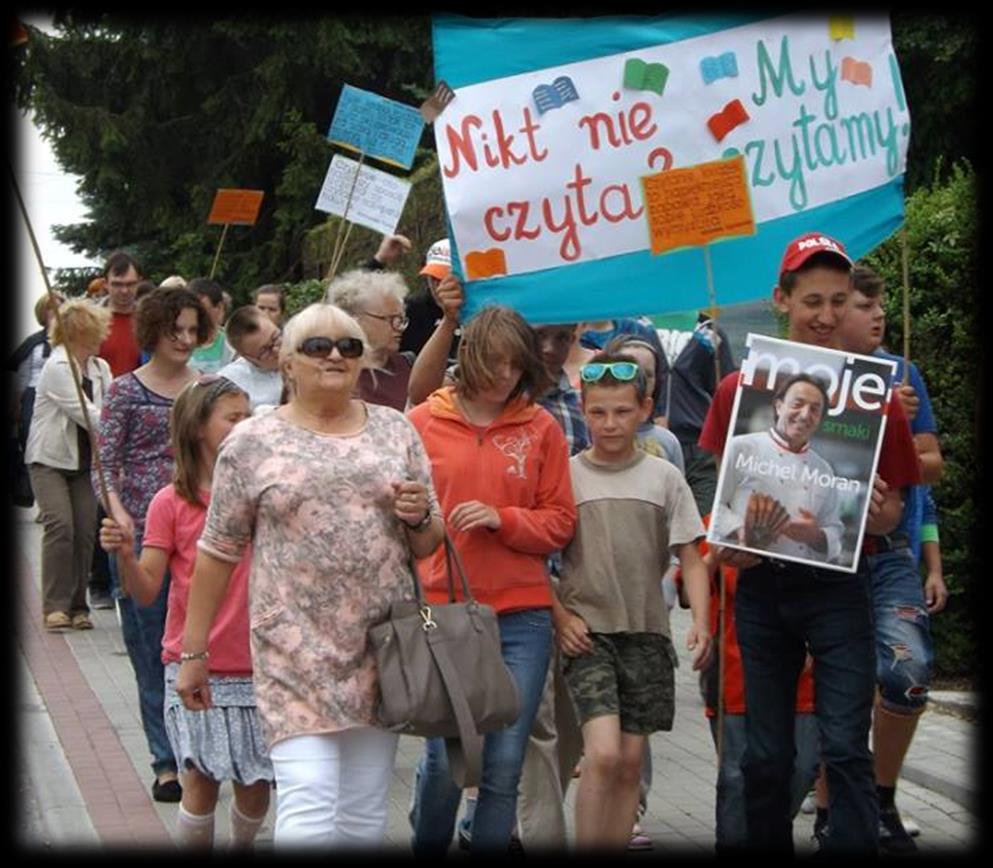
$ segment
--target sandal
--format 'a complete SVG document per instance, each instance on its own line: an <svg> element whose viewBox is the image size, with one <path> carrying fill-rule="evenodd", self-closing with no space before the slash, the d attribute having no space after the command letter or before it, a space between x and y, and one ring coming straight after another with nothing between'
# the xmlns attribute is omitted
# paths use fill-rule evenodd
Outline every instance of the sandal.
<svg viewBox="0 0 993 868"><path fill-rule="evenodd" d="M56 611L48 614L44 617L44 626L47 631L54 632L60 632L72 629L74 623L67 613L60 611Z"/></svg>
<svg viewBox="0 0 993 868"><path fill-rule="evenodd" d="M74 630L86 630L93 629L94 626L88 614L89 613L78 613L72 617L71 625Z"/></svg>

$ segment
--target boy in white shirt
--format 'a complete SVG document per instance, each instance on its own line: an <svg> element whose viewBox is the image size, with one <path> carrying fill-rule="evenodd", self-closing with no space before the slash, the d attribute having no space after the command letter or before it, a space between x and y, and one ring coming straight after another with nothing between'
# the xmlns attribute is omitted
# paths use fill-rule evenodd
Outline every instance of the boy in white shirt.
<svg viewBox="0 0 993 868"><path fill-rule="evenodd" d="M701 669L710 657L708 576L695 544L705 533L690 488L672 463L640 451L636 445L637 426L652 410L644 373L630 355L599 353L580 369L584 413L593 446L571 459L570 468L578 515L576 534L563 553L562 575L553 609L557 640L567 660L564 673L582 725L585 758L576 803L576 840L578 846L627 848L637 810L642 754L649 734L672 729L674 709L674 651L660 580L669 565L670 551L680 558L694 621L687 637L687 648L694 652L693 669Z"/></svg>

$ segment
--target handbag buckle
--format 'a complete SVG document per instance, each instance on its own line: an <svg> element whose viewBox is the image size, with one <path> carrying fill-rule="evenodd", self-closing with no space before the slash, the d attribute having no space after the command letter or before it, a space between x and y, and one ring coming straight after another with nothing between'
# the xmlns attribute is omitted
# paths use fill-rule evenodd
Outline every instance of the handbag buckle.
<svg viewBox="0 0 993 868"><path fill-rule="evenodd" d="M419 613L424 622L421 628L425 631L428 631L437 627L437 623L433 620L430 607L426 605L419 609Z"/></svg>

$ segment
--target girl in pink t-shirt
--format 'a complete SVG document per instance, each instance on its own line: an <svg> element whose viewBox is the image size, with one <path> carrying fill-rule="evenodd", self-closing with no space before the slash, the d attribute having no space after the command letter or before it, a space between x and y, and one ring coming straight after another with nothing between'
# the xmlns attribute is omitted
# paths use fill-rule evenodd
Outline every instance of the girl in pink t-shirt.
<svg viewBox="0 0 993 868"><path fill-rule="evenodd" d="M171 576L165 629L162 642L162 660L165 667L165 725L172 749L182 773L182 798L177 817L178 840L185 846L209 848L213 845L215 809L221 780L232 780L234 793L231 810L232 847L251 847L267 812L273 774L255 705L249 637L248 581L251 553L249 548L235 569L227 593L209 636L208 652L212 706L208 711L188 711L175 693L175 680L182 657L182 639L197 542L205 524L215 461L220 444L236 424L251 415L248 395L228 379L205 374L185 387L176 398L171 414L171 433L175 464L174 482L158 491L149 505L140 559L135 555L133 540L113 519L104 518L99 540L106 551L118 553L120 566L136 603L146 605L157 597L167 570Z"/></svg>

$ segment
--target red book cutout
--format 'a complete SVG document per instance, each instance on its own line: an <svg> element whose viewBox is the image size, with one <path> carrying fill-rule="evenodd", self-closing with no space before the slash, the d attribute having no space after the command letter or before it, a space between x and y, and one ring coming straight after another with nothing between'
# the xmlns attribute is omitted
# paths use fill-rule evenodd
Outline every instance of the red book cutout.
<svg viewBox="0 0 993 868"><path fill-rule="evenodd" d="M872 83L872 68L869 62L862 62L850 57L846 57L842 59L841 74L841 79L857 85L863 85L871 87Z"/></svg>
<svg viewBox="0 0 993 868"><path fill-rule="evenodd" d="M710 116L706 125L719 143L731 130L751 119L740 100L734 99L726 105L722 111Z"/></svg>
<svg viewBox="0 0 993 868"><path fill-rule="evenodd" d="M466 254L465 259L467 278L471 280L486 278L501 274L507 274L507 267L505 253L499 248L493 248L483 251L473 251Z"/></svg>

